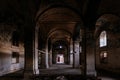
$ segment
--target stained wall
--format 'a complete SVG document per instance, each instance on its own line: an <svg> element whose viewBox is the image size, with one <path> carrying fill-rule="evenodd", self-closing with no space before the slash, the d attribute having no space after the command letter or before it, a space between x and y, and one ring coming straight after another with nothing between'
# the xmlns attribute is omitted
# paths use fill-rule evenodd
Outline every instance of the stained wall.
<svg viewBox="0 0 120 80"><path fill-rule="evenodd" d="M13 32L16 31L17 31L17 25L11 24L7 24L1 23L0 26L0 76L1 76L8 73L13 72L17 70L23 69L24 67L24 46L23 42L21 38L23 37L19 34L19 39L18 43L19 41L19 46L12 45L14 44L12 42L13 38L12 40ZM13 57L15 58L13 59L17 58L17 60L12 61ZM17 53L18 56L16 57L17 56L12 54L14 53Z"/></svg>

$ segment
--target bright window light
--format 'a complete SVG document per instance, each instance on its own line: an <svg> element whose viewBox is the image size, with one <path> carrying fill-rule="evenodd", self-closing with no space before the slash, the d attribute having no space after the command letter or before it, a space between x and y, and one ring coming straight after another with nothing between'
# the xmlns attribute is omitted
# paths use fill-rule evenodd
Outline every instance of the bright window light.
<svg viewBox="0 0 120 80"><path fill-rule="evenodd" d="M107 45L107 38L106 31L102 31L100 35L100 40L99 38L100 42L100 47L103 47Z"/></svg>
<svg viewBox="0 0 120 80"><path fill-rule="evenodd" d="M59 47L62 48L62 46Z"/></svg>

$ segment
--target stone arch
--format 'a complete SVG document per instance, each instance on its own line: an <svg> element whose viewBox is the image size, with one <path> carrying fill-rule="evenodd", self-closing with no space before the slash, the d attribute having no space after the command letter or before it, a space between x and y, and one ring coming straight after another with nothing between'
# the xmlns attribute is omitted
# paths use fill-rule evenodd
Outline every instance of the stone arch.
<svg viewBox="0 0 120 80"><path fill-rule="evenodd" d="M68 6L58 5L51 5L49 6L45 9L42 11L38 12L37 16L36 17L36 24L37 26L35 27L39 27L39 24L43 23L46 22L44 23L48 23L57 22L55 21L60 22L58 21L63 22L69 22L67 23L76 22L82 24L83 24L83 21L81 20L80 13L75 9ZM62 18L63 16L64 18L65 19Z"/></svg>
<svg viewBox="0 0 120 80"><path fill-rule="evenodd" d="M101 31L105 30L105 31L111 31L114 32L119 29L115 29L118 28L119 25L120 25L119 21L120 22L120 18L117 16L112 14L105 14L99 17L96 22L96 24L95 24L95 38L97 38L100 35ZM120 29L119 30L120 30Z"/></svg>
<svg viewBox="0 0 120 80"><path fill-rule="evenodd" d="M52 42L51 42L52 43L51 45L53 45L53 44L59 46L61 44L63 46L63 45L67 47L65 48L66 50L65 51L68 51L66 52L66 55L68 55L69 52L69 49L68 48L70 47L68 45L70 44L70 40L72 38L72 33L65 29L60 27L56 27L56 28L54 28L50 30L47 37L47 40L46 40L47 41L46 43L48 42L49 39L52 39ZM55 55L54 56L52 54L54 54L54 51L52 51L53 53L49 55L52 55L53 59L51 59L52 60L52 63L55 63L54 61L55 61ZM65 63L69 63L69 60L68 59L70 58L67 56L64 59L65 60ZM59 36L61 36L62 33L62 37L60 39L56 39L54 40L54 36L55 36L55 39L57 34L57 38L59 38ZM59 41L62 42L62 43L59 44L55 44L56 42L59 42ZM64 37L67 37L67 39L65 39ZM48 51L45 51L49 53ZM63 40L62 38L64 38ZM47 48L48 48L48 47ZM55 48L55 47L54 47ZM49 50L49 49L48 49Z"/></svg>
<svg viewBox="0 0 120 80"><path fill-rule="evenodd" d="M68 24L72 22L74 22L75 25L78 21L78 23L83 23L81 19L80 15L77 11L72 8L64 6L57 5L59 6L52 6L51 8L51 6L42 11L43 12L38 13L38 15L36 17L36 25L38 26L35 26L40 28L40 24L45 23L66 23L66 25L68 21ZM64 33L68 35L69 34L71 38L72 34L71 36L72 32L71 31L67 31L67 29L61 28L58 29L58 28L54 30L53 29L54 33L51 32L52 31L52 29L49 34L49 30L46 36L45 34L45 37L48 38L44 41L46 42L45 45L46 43L45 48L46 55L45 53L46 59L45 64L47 69L48 67L49 69L49 63L48 65L49 61L48 63L49 52L48 45L48 41L51 35L56 33L57 32L55 31ZM54 26L51 28L56 28Z"/></svg>
<svg viewBox="0 0 120 80"><path fill-rule="evenodd" d="M106 68L103 70L107 70L109 68L108 72L110 69L113 69L113 71L118 69L118 68L120 65L117 64L119 63L113 64L118 61L116 60L115 56L118 56L119 54L120 43L119 39L120 41L119 33L120 35L119 29L120 31L120 25L119 21L120 23L120 18L118 16L111 14L105 14L103 15L99 18L98 19L96 23L95 30L96 47L96 53L95 51L96 57L96 67L97 69L101 69ZM101 33L101 32L105 31L106 31L107 35L107 45L102 47L99 46L99 39L100 39L99 37ZM102 64L101 62L102 60ZM104 54L106 55L103 55Z"/></svg>
<svg viewBox="0 0 120 80"><path fill-rule="evenodd" d="M52 57L52 63L55 64L56 63L56 59L57 55L56 57L57 54L62 54L64 57L64 63L67 64L68 62L69 55L68 57L69 53L68 54L69 50L68 47L69 49L68 42L65 40L56 40L58 41L54 41L52 45L53 49L52 50L52 55L53 59ZM56 53L56 51L57 51L57 52Z"/></svg>
<svg viewBox="0 0 120 80"><path fill-rule="evenodd" d="M37 21L35 22L38 22L40 17L44 17L45 14L47 17L46 12L48 14L50 11L50 14L55 14L57 12L58 12L57 15L59 12L58 11L60 11L60 13L62 13L64 12L64 14L69 13L66 15L70 14L68 15L73 15L78 17L75 17L79 19L76 21L82 21L80 17L80 13L75 9L71 7L62 5L57 5L59 4L55 5L51 5L46 8L45 9L41 11L41 10L38 12L35 20ZM64 10L63 12L60 10Z"/></svg>
<svg viewBox="0 0 120 80"><path fill-rule="evenodd" d="M60 28L54 28L48 33L47 41L51 38L52 40L51 44L55 43L55 42L60 40L66 42L68 45L70 42L71 37L72 39L72 34L68 31L64 29ZM57 37L61 35L62 33L63 35L62 36L63 38L59 39L54 39L53 37L57 35ZM64 39L65 36L67 38L65 39ZM59 33L60 33L60 34L59 35Z"/></svg>
<svg viewBox="0 0 120 80"><path fill-rule="evenodd" d="M94 36L95 34L95 38L97 41L97 45L96 43L97 47L99 45L98 42L99 37L102 31L106 31L107 39L107 45L108 43L107 47L113 46L113 41L112 43L113 39L115 43L115 41L117 42L119 42L115 40L118 39L119 39L119 36L118 35L120 34L119 29L120 31L120 26L119 28L120 24L119 21L120 23L120 18L118 16L111 14L105 14L101 16L100 16L96 22L95 31Z"/></svg>
<svg viewBox="0 0 120 80"><path fill-rule="evenodd" d="M71 38L72 36L72 34L68 31L64 29L60 28L53 28L48 34L48 38L49 38L53 35L58 32L61 32L66 34L70 36Z"/></svg>

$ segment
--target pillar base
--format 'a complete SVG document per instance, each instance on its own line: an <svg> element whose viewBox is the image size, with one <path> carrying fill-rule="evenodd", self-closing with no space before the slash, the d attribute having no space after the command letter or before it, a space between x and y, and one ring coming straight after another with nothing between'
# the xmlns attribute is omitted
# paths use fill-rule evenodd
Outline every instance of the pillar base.
<svg viewBox="0 0 120 80"><path fill-rule="evenodd" d="M97 77L97 72L94 70L88 70L86 74L87 76L96 77Z"/></svg>
<svg viewBox="0 0 120 80"><path fill-rule="evenodd" d="M48 63L47 65L46 63L45 68L48 69L49 67Z"/></svg>
<svg viewBox="0 0 120 80"><path fill-rule="evenodd" d="M30 80L30 79L33 75L33 70L25 70L24 73L24 79L22 80Z"/></svg>
<svg viewBox="0 0 120 80"><path fill-rule="evenodd" d="M39 69L35 69L34 71L34 75L38 75L39 73Z"/></svg>

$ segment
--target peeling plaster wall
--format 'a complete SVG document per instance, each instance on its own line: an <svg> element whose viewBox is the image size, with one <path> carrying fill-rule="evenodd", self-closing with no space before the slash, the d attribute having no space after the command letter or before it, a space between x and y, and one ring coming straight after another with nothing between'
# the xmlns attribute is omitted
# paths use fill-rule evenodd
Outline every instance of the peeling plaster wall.
<svg viewBox="0 0 120 80"><path fill-rule="evenodd" d="M23 68L24 68L24 43L23 45L22 41L20 41L19 46L20 47L12 46L12 40L11 42L12 38L12 32L16 29L16 25L4 24L0 24L0 76L1 76L8 73L18 70L19 70ZM12 52L18 52L19 54L19 63L12 64Z"/></svg>

